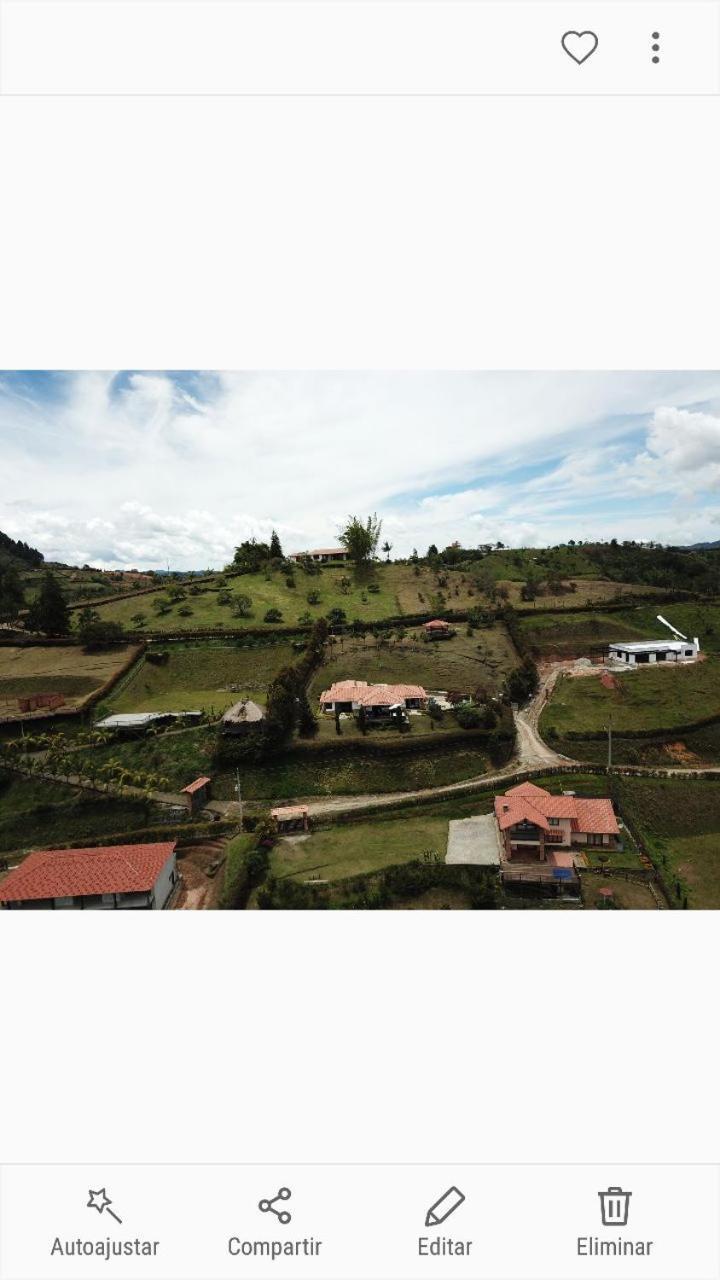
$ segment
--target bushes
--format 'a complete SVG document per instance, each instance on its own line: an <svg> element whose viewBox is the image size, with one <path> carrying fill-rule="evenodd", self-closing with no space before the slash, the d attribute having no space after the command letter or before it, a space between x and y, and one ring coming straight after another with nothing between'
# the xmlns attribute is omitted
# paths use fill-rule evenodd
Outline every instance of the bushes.
<svg viewBox="0 0 720 1280"><path fill-rule="evenodd" d="M498 906L498 881L494 868L467 866L450 866L429 856L387 868L381 871L354 877L330 884L308 882L304 883L288 878L277 879L270 877L258 896L258 904L262 909L279 910L314 910L321 909L380 910L393 909L436 888L453 889L465 894L472 909L492 910Z"/></svg>
<svg viewBox="0 0 720 1280"><path fill-rule="evenodd" d="M269 868L269 852L271 845L269 838L267 822L260 822L252 835L239 835L229 842L226 852L225 875L223 888L219 903L220 909L244 909L253 888L262 883L266 876Z"/></svg>

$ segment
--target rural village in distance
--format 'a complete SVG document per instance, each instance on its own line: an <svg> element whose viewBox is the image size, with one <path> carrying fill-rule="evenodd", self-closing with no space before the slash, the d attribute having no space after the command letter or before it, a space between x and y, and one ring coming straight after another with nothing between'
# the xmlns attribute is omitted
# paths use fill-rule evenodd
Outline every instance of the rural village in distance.
<svg viewBox="0 0 720 1280"><path fill-rule="evenodd" d="M222 572L109 571L47 562L32 546L0 534L0 906L5 909L699 909L720 907L720 547L669 547L619 539L528 548L449 545L395 558L377 515L349 517L334 546L285 550L275 532L267 542L247 540Z"/></svg>

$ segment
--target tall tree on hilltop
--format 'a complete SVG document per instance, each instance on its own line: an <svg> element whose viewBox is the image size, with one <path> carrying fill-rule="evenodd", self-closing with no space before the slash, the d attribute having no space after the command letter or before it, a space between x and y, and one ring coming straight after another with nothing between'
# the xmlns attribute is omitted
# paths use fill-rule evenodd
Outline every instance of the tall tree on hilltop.
<svg viewBox="0 0 720 1280"><path fill-rule="evenodd" d="M58 580L50 571L46 571L42 580L39 595L30 608L28 622L30 629L40 631L49 636L67 636L70 632L70 614Z"/></svg>
<svg viewBox="0 0 720 1280"><path fill-rule="evenodd" d="M367 517L365 521L356 516L349 517L348 522L339 535L339 541L345 548L351 560L357 565L366 563L375 558L382 529L382 521L378 519L377 514Z"/></svg>
<svg viewBox="0 0 720 1280"><path fill-rule="evenodd" d="M280 539L278 534L274 529L271 534L270 545L270 559L283 559L283 554Z"/></svg>

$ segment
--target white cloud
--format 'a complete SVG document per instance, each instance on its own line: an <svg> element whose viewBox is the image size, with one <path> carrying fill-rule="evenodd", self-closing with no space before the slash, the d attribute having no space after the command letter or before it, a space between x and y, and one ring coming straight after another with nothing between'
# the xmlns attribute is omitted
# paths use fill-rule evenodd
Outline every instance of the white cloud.
<svg viewBox="0 0 720 1280"><path fill-rule="evenodd" d="M629 506L622 522L601 510L624 494L657 498L657 516L646 536L669 537L678 524L665 495L679 499L719 481L718 419L687 407L720 399L720 374L208 374L194 375L81 373L57 377L51 391L28 375L20 382L0 379L0 441L3 463L0 528L37 544L49 556L97 563L116 555L120 564L189 567L224 563L238 540L278 528L287 549L332 541L347 513L379 511L397 554L458 538L471 544L498 539L513 544L587 536L649 517ZM517 481L510 471L564 454L548 473ZM628 458L627 433L649 419L647 438L635 455Z"/></svg>

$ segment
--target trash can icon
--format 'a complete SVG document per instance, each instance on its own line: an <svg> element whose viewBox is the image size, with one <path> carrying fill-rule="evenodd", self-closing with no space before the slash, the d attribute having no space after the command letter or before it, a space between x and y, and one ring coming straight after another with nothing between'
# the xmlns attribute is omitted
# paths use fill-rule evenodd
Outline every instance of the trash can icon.
<svg viewBox="0 0 720 1280"><path fill-rule="evenodd" d="M602 1223L606 1226L627 1226L629 1211L629 1203L632 1193L623 1191L620 1187L611 1187L606 1191L602 1191L598 1193L601 1203Z"/></svg>

